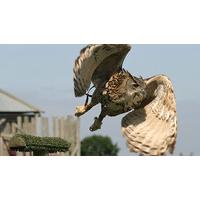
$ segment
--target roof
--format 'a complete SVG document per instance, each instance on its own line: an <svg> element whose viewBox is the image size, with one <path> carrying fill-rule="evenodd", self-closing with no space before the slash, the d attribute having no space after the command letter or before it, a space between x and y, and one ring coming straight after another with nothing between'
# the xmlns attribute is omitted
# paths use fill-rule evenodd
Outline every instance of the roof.
<svg viewBox="0 0 200 200"><path fill-rule="evenodd" d="M39 113L43 112L43 111L36 107L31 105L16 97L1 89L0 90L0 112L30 112Z"/></svg>

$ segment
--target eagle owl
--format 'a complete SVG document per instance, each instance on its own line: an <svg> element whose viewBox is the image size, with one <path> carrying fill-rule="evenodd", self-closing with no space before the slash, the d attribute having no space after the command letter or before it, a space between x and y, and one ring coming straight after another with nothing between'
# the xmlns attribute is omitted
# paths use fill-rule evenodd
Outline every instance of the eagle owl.
<svg viewBox="0 0 200 200"><path fill-rule="evenodd" d="M176 106L175 98L172 83L168 77L164 75L155 76L145 79L131 75L129 72L122 68L123 61L130 50L132 46L125 44L93 44L87 46L81 50L80 55L76 60L73 70L74 76L74 92L76 97L87 95L85 105L81 106L77 106L75 114L78 118L79 117L91 109L91 108L99 103L101 104L101 112L99 116L95 118L94 122L89 129L91 132L101 128L103 119L107 116L115 116L123 113L127 113L123 118L121 122L122 132L123 136L126 138L129 151L136 152L142 155L164 155L168 152L173 153L176 141L177 129ZM91 81L95 88L95 89L92 95L89 94ZM91 97L91 101L89 103L89 97Z"/></svg>

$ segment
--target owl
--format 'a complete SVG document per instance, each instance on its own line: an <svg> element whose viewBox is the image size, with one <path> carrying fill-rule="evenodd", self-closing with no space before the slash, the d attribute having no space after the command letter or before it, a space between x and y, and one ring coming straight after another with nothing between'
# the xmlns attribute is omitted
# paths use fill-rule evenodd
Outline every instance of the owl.
<svg viewBox="0 0 200 200"><path fill-rule="evenodd" d="M126 56L131 49L131 46L127 44L92 44L87 46L80 51L80 55L75 61L73 69L74 91L76 97L80 97L86 95L86 100L84 105L76 107L75 116L79 117L98 104L101 103L101 111L98 117L94 117L94 122L89 129L91 132L101 128L103 119L107 116L113 117L125 113L127 114L121 119L121 125L122 135L125 137L129 151L138 153L141 155L165 155L168 153L173 153L175 147L177 132L176 102L172 82L166 75L159 75L148 78L136 77L123 68L123 62ZM90 94L92 88L95 88L93 93ZM91 83L94 85L90 88Z"/></svg>

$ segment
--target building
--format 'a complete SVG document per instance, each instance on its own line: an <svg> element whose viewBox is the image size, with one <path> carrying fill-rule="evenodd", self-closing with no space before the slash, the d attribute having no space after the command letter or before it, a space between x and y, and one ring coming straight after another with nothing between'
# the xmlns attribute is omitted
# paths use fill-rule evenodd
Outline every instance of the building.
<svg viewBox="0 0 200 200"><path fill-rule="evenodd" d="M28 103L1 89L0 90L0 155L8 155L8 149L7 142L10 138L11 137L21 129L25 130L29 130L31 133L36 132L36 125L35 120L37 116L39 117L43 111Z"/></svg>
<svg viewBox="0 0 200 200"><path fill-rule="evenodd" d="M43 111L28 103L20 99L5 91L0 89L0 134L3 133L12 133L16 131L16 125L24 122L22 121L31 122L32 118L35 118L35 116L40 116Z"/></svg>
<svg viewBox="0 0 200 200"><path fill-rule="evenodd" d="M22 132L22 133L31 135L47 137L59 137L67 141L71 144L70 150L67 155L80 155L80 120L74 116L52 117L52 119L44 116L41 116L44 112L40 109L16 97L11 94L0 89L0 156L5 155L13 155L13 152L10 152L9 148L8 143L11 137L18 133ZM17 155L21 155L18 151Z"/></svg>

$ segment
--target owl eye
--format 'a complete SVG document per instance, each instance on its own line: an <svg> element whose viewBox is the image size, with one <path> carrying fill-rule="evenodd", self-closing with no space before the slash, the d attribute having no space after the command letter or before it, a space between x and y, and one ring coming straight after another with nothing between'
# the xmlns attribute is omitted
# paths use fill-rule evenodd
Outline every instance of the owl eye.
<svg viewBox="0 0 200 200"><path fill-rule="evenodd" d="M133 83L132 86L134 87L138 87L138 84L137 83Z"/></svg>

